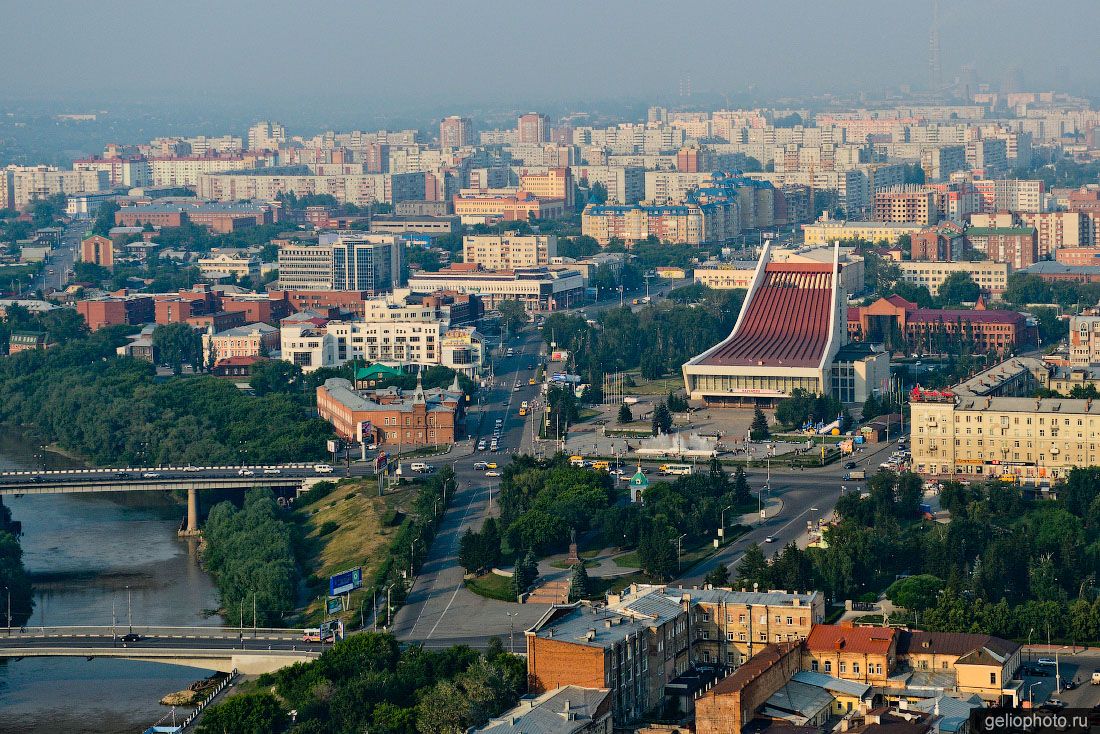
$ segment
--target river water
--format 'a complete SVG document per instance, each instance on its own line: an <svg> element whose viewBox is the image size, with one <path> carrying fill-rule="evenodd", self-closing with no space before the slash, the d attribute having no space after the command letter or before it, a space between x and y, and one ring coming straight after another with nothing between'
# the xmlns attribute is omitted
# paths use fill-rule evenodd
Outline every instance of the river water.
<svg viewBox="0 0 1100 734"><path fill-rule="evenodd" d="M35 613L27 626L112 625L112 618L124 627L130 614L135 625L199 626L220 624L220 618L208 612L217 606L217 593L210 578L200 569L195 557L195 541L177 539L176 531L184 510L169 498L155 493L113 493L97 495L46 495L4 499L16 520L22 521L24 561L35 582ZM73 658L31 658L0 663L0 733L57 732L140 732L170 711L157 703L164 694L183 689L211 671L133 661ZM74 462L47 452L13 432L0 428L0 470L72 467Z"/></svg>

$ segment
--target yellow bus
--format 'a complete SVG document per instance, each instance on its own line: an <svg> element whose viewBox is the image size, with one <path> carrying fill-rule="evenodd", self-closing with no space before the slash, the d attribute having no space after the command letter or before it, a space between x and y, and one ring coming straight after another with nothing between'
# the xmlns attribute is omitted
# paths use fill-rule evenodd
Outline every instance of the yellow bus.
<svg viewBox="0 0 1100 734"><path fill-rule="evenodd" d="M592 469L599 470L610 471L610 463L605 460L600 460L592 462Z"/></svg>
<svg viewBox="0 0 1100 734"><path fill-rule="evenodd" d="M674 475L692 475L692 466L687 464L664 464L659 467L659 472L663 474Z"/></svg>

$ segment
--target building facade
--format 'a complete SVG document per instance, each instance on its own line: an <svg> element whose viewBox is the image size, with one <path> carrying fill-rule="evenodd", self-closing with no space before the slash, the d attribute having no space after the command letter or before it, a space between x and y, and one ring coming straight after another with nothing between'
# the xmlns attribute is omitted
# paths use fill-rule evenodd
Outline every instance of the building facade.
<svg viewBox="0 0 1100 734"><path fill-rule="evenodd" d="M462 413L463 395L456 382L449 390L432 389L427 391L420 384L410 393L394 388L361 391L355 389L347 379L331 378L317 388L317 407L319 417L330 422L338 435L350 440L372 442L388 448L445 445L454 443Z"/></svg>
<svg viewBox="0 0 1100 734"><path fill-rule="evenodd" d="M582 301L584 293L584 279L580 272L570 269L531 268L515 270L488 270L475 263L462 263L434 272L418 272L409 279L408 285L411 290L419 292L431 292L442 290L478 295L486 309L495 309L503 300L520 301L529 311L546 312L570 307Z"/></svg>
<svg viewBox="0 0 1100 734"><path fill-rule="evenodd" d="M488 270L512 270L522 268L531 268L550 265L552 258L557 257L557 238L553 235L527 235L505 234L503 235L468 235L463 237L463 262L478 264Z"/></svg>

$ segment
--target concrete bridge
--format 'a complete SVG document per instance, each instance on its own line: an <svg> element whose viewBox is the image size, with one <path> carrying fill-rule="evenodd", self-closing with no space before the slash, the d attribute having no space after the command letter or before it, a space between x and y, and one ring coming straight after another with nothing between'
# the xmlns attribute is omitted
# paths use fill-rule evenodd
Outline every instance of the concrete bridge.
<svg viewBox="0 0 1100 734"><path fill-rule="evenodd" d="M318 463L297 463L276 465L159 467L0 472L0 497L7 495L149 491L186 491L188 499L187 523L183 534L193 534L199 531L198 491L205 489L249 489L255 487L296 490L339 475L334 471L317 471ZM351 469L351 475L374 474L368 467L354 464Z"/></svg>
<svg viewBox="0 0 1100 734"><path fill-rule="evenodd" d="M329 645L304 641L303 630L236 628L123 627L45 627L0 629L0 658L55 657L114 658L138 660L227 672L235 670L245 674L272 672L297 662L306 662L316 659Z"/></svg>

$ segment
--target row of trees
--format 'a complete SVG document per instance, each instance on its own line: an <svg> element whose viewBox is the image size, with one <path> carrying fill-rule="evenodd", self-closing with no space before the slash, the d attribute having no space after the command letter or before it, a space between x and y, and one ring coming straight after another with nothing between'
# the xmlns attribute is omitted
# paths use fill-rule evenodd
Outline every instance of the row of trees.
<svg viewBox="0 0 1100 734"><path fill-rule="evenodd" d="M1024 636L1042 609L1049 615L1052 636L1096 640L1092 614L1097 605L1096 569L1100 567L1100 468L1074 469L1056 501L1026 501L1018 488L997 482L971 484L945 483L940 498L942 507L952 514L949 525L920 520L921 483L917 475L880 472L869 479L867 498L853 492L840 497L836 509L841 521L825 531L826 549L788 547L769 563L758 549L750 548L735 573L738 584L778 588L818 588L834 599L876 597L883 589L913 612L922 612L921 621L934 628L967 631L973 628L1009 636ZM894 584L896 578L919 577L902 584Z"/></svg>
<svg viewBox="0 0 1100 734"><path fill-rule="evenodd" d="M506 653L498 640L493 639L484 655L461 645L435 652L414 646L403 647L389 634L366 633L353 636L334 645L314 662L297 664L260 677L258 691L229 698L205 712L199 730L205 734L223 734L227 732L315 734L349 734L367 731L379 734L456 734L481 725L513 706L526 688L526 667L522 659ZM290 712L296 712L293 725Z"/></svg>
<svg viewBox="0 0 1100 734"><path fill-rule="evenodd" d="M261 397L244 395L231 384L209 376L157 382L152 364L116 356L115 349L126 341L124 327L110 327L44 351L25 351L0 361L0 422L34 426L45 439L101 465L135 465L271 463L325 458L325 440L333 435L330 424L310 415L308 403L302 396L272 394Z"/></svg>
<svg viewBox="0 0 1100 734"><path fill-rule="evenodd" d="M11 510L0 502L0 589L7 589L10 594L11 624L20 626L30 619L34 607L33 590L23 562L22 551L19 540L19 526L12 519ZM5 626L7 622L7 607L3 608ZM4 604L8 603L5 595Z"/></svg>
<svg viewBox="0 0 1100 734"><path fill-rule="evenodd" d="M297 607L296 593L300 576L295 553L295 524L280 517L281 512L270 489L255 488L248 492L240 510L229 501L222 502L211 509L204 528L205 548L204 563L218 587L223 614L227 620L253 621L260 626L276 626Z"/></svg>

